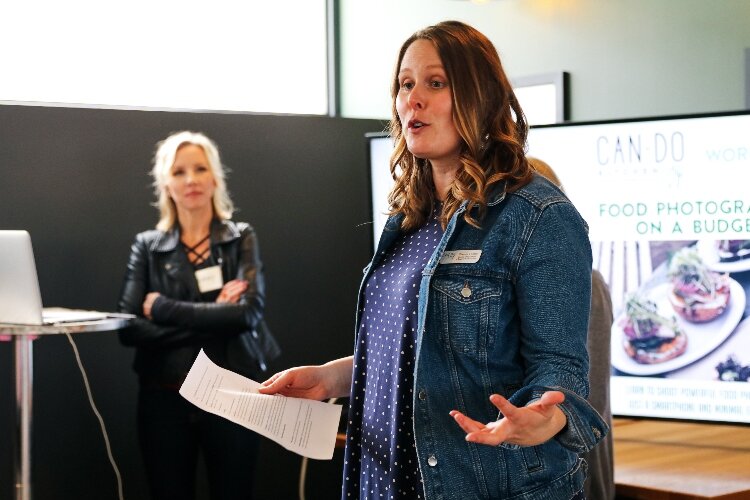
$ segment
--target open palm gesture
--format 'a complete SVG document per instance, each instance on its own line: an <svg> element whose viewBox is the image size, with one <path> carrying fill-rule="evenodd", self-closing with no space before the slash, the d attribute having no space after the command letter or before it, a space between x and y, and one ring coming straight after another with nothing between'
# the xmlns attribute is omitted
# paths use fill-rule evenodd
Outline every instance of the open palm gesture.
<svg viewBox="0 0 750 500"><path fill-rule="evenodd" d="M490 400L505 417L499 420L485 424L472 419L457 410L452 410L450 414L461 428L467 433L466 440L472 442L493 446L497 446L504 443L526 446L538 445L549 440L565 427L567 420L564 414L558 405L564 401L564 393L557 391L549 391L544 393L540 399L524 407L516 407L503 397L497 394L490 395Z"/></svg>

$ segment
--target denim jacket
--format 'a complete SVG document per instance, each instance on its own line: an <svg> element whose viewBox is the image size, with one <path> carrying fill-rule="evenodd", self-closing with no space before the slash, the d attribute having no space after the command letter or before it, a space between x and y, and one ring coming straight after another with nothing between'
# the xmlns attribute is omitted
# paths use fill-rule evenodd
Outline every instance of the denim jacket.
<svg viewBox="0 0 750 500"><path fill-rule="evenodd" d="M510 194L499 188L491 198L479 230L463 221L464 205L451 217L443 237L422 273L419 295L413 410L414 436L427 499L480 499L568 500L582 489L587 467L577 454L590 450L608 431L607 425L585 399L588 394L586 338L590 304L592 259L586 224L565 195L539 175L530 184ZM465 434L449 415L449 410L458 409L477 421L488 422L502 417L488 398L497 392L519 407L538 399L546 390L562 390L566 399L560 406L567 418L567 426L553 439L539 446L523 447L505 444L495 447L465 442ZM387 221L373 260L365 270L363 286L374 267L397 238L402 218L396 215Z"/></svg>

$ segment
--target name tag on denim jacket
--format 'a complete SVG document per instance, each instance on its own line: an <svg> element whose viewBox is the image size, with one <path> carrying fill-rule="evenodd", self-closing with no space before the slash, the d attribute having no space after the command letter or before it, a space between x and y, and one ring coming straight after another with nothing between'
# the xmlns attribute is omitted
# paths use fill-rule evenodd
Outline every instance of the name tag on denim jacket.
<svg viewBox="0 0 750 500"><path fill-rule="evenodd" d="M469 264L478 262L482 252L481 250L456 250L452 251L446 251L441 258L439 264L453 264L464 263Z"/></svg>
<svg viewBox="0 0 750 500"><path fill-rule="evenodd" d="M204 293L222 288L223 284L223 281L221 269L219 265L208 267L195 272L196 281L197 281L200 292Z"/></svg>

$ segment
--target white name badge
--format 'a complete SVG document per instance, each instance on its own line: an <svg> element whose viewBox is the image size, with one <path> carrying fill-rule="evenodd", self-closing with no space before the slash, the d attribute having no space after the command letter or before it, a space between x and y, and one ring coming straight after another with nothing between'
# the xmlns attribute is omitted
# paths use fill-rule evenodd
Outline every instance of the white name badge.
<svg viewBox="0 0 750 500"><path fill-rule="evenodd" d="M219 289L223 287L223 281L221 269L219 265L208 267L195 272L195 276L200 292L204 293Z"/></svg>
<svg viewBox="0 0 750 500"><path fill-rule="evenodd" d="M482 254L482 250L456 250L452 251L445 251L439 262L441 264L451 264L464 263L469 264L477 262Z"/></svg>

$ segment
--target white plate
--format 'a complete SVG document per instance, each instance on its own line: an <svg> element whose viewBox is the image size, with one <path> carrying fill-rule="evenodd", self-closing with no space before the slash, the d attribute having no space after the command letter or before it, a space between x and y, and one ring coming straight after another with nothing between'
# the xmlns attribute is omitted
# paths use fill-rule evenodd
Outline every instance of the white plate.
<svg viewBox="0 0 750 500"><path fill-rule="evenodd" d="M726 310L718 317L706 323L691 323L679 317L670 304L668 295L672 287L671 283L664 283L657 286L647 292L647 298L657 304L658 313L665 317L676 316L678 324L687 337L688 343L686 350L683 354L665 362L653 364L642 364L638 363L628 356L623 347L623 341L625 334L619 324L623 317L624 313L615 320L612 329L612 365L617 369L630 375L653 375L669 372L683 367L700 359L718 347L732 332L738 324L744 312L746 300L744 288L736 281L730 278L730 300Z"/></svg>
<svg viewBox="0 0 750 500"><path fill-rule="evenodd" d="M696 248L699 255L707 267L715 271L726 273L740 272L750 270L750 257L740 260L725 262L721 262L717 250L718 240L699 240L696 244Z"/></svg>
<svg viewBox="0 0 750 500"><path fill-rule="evenodd" d="M750 364L750 318L744 318L739 324L729 338L711 353L700 360L690 365L672 372L667 375L667 377L685 379L708 381L718 381L718 374L715 367L722 362L726 362L729 357L733 356L742 366Z"/></svg>

